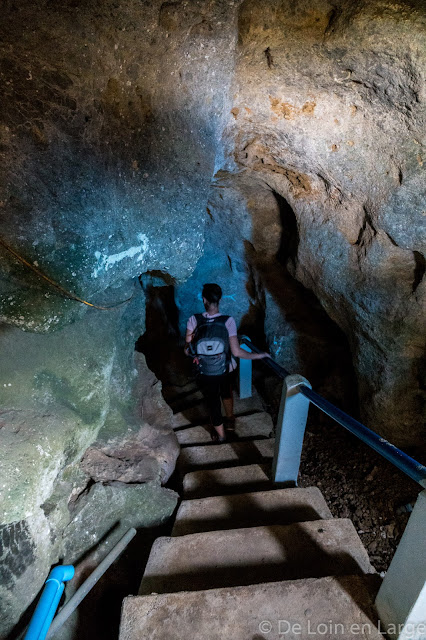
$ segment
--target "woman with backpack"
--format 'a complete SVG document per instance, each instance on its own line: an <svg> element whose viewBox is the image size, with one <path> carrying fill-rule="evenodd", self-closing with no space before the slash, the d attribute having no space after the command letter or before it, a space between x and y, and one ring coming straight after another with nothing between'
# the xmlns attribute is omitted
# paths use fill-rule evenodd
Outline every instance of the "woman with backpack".
<svg viewBox="0 0 426 640"><path fill-rule="evenodd" d="M234 424L232 387L234 374L237 364L233 357L254 360L270 357L267 353L250 353L240 348L237 336L237 330L234 318L230 316L222 315L219 310L219 305L222 295L221 287L213 282L203 286L202 295L205 313L192 315L187 322L185 354L193 357L198 373L197 380L206 402L214 431L212 439L221 442L226 442L225 428L221 408L221 397L225 408L227 428L231 430Z"/></svg>

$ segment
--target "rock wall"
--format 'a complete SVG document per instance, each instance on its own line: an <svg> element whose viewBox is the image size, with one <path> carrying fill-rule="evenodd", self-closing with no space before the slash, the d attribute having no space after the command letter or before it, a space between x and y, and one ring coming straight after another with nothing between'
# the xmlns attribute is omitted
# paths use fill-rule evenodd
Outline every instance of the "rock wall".
<svg viewBox="0 0 426 640"><path fill-rule="evenodd" d="M306 376L318 391L349 409L357 396L348 345L343 333L329 318L315 297L290 275L285 265L287 252L292 243L288 230L293 228L291 218L295 214L286 201L257 175L249 172L231 173L221 171L216 174L209 196L204 253L190 278L176 289L175 300L180 312L181 332L184 332L186 319L195 311L202 311L201 291L203 283L212 281L222 283L224 292L220 310L235 317L241 333L246 333L260 346L267 346L276 360L288 370ZM282 386L277 379L279 396ZM267 376L268 369L262 371Z"/></svg>
<svg viewBox="0 0 426 640"><path fill-rule="evenodd" d="M361 417L368 425L401 446L424 445L425 262L426 235L425 214L425 41L426 9L422 1L393 4L383 0L333 3L326 0L272 0L264 5L256 0L245 0L238 5L238 41L233 82L233 100L224 134L224 160L212 186L208 211L205 252L193 275L180 289L177 298L185 316L197 303L196 295L203 281L218 279L232 298L225 300L227 312L246 319L256 309L255 317L262 322L273 353L284 363L308 374L320 368L309 363L312 355L329 363L331 358L312 325L294 329L286 318L305 314L291 279L284 279L286 271L311 292L348 339L357 378ZM260 275L260 299L255 287Z"/></svg>
<svg viewBox="0 0 426 640"><path fill-rule="evenodd" d="M348 338L357 375L362 419L397 444L405 446L424 443L424 399L425 293L425 101L426 9L422 1L392 3L383 0L333 3L326 0L273 0L267 3L246 0L239 6L237 55L232 106L225 135L226 161L222 168L232 174L244 172L284 198L294 213L294 221L287 219L287 268L301 284L313 291L331 318L339 325ZM263 211L259 211L259 227L264 219Z"/></svg>
<svg viewBox="0 0 426 640"><path fill-rule="evenodd" d="M0 352L0 437L2 450L0 507L2 572L0 637L7 634L40 589L51 564L61 559L75 561L113 527L116 538L126 526L152 526L172 514L177 496L161 487L173 469L179 447L170 428L170 412L161 397L161 387L142 363L138 377L134 360L134 343L145 327L145 298L137 277L149 271L177 283L190 275L202 251L205 221L203 214L222 131L222 121L235 48L235 11L226 3L133 1L120 4L101 1L52 3L41 1L2 3L0 27L0 221ZM105 312L77 302L76 297L103 307L115 307Z"/></svg>

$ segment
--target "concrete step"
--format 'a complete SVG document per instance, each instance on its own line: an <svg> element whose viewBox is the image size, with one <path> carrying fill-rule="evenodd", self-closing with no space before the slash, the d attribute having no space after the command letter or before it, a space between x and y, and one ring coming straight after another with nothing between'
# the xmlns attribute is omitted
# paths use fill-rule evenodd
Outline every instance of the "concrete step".
<svg viewBox="0 0 426 640"><path fill-rule="evenodd" d="M192 470L213 468L218 467L228 467L234 465L244 465L256 463L264 463L273 458L275 439L266 439L264 440L236 442L222 444L210 444L202 446L195 446L182 449L178 459L177 466L178 470L182 473Z"/></svg>
<svg viewBox="0 0 426 640"><path fill-rule="evenodd" d="M199 532L258 526L264 526L272 524L285 525L297 522L327 519L331 519L332 515L319 489L315 487L299 488L281 489L227 496L220 496L191 500L184 500L179 507L172 532L172 536L180 536Z"/></svg>
<svg viewBox="0 0 426 640"><path fill-rule="evenodd" d="M374 597L378 589L377 576L340 576L339 578L329 577L225 588L125 598L123 605L119 640L140 640L145 637L154 640L181 640L188 637L207 640L267 640L303 640L309 638L325 638L329 640L353 640L358 637L367 640L384 640L373 621L378 620L373 611Z"/></svg>
<svg viewBox="0 0 426 640"><path fill-rule="evenodd" d="M273 423L270 414L263 412L259 413L237 417L235 423L235 435L239 438L246 438L262 436L269 438L273 430ZM205 425L197 426L176 430L176 434L178 441L181 445L196 444L206 443L211 441L211 428Z"/></svg>
<svg viewBox="0 0 426 640"><path fill-rule="evenodd" d="M261 491L275 488L270 478L270 464L262 465L254 464L249 465L199 471L191 472L186 474L183 479L183 498L188 499L201 498L220 495L226 495L257 491Z"/></svg>
<svg viewBox="0 0 426 640"><path fill-rule="evenodd" d="M177 537L161 537L154 542L140 587L140 595L181 591L190 591L212 588L240 586L265 582L332 575L369 573L374 571L353 525L347 518L298 523L284 526L280 525L198 533Z"/></svg>
<svg viewBox="0 0 426 640"><path fill-rule="evenodd" d="M173 428L178 428L183 426L205 424L209 422L208 414L203 401L198 394L197 405L188 399L188 405L185 409L184 401L177 411L178 404L174 403L175 411L172 421ZM255 392L251 398L239 399L234 393L234 413L236 416L264 411L264 407L260 396Z"/></svg>

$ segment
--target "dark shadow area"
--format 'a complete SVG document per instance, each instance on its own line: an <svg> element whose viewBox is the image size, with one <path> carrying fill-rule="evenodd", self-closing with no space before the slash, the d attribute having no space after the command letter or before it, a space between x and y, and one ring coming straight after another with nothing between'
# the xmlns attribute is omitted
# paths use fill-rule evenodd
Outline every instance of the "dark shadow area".
<svg viewBox="0 0 426 640"><path fill-rule="evenodd" d="M191 477L191 487L186 486L184 498L187 500L208 497L216 494L221 495L235 495L260 491L265 491L274 487L270 474L271 468L271 464L258 464L260 473L255 480L248 475L241 478L238 484L234 482L226 482L226 478L223 474L205 471L195 471Z"/></svg>
<svg viewBox="0 0 426 640"><path fill-rule="evenodd" d="M262 435L254 436L243 436L227 435L227 438L225 444L234 444L235 442L244 443L248 443L266 440L268 439L267 436ZM197 441L185 443L181 443L181 449L188 448L194 446L214 446L218 443L216 441L200 439L199 443ZM198 425L205 430L210 437L213 434L212 430L205 425ZM175 429L175 432L186 429L184 428L182 429Z"/></svg>
<svg viewBox="0 0 426 640"><path fill-rule="evenodd" d="M148 366L162 382L171 377L171 382L176 384L176 377L180 371L191 372L185 366L187 359L183 356L179 331L179 312L175 303L174 285L154 286L150 284L143 285L146 297L146 317L145 321L146 327L145 332L137 341L135 347L137 351L144 353Z"/></svg>
<svg viewBox="0 0 426 640"><path fill-rule="evenodd" d="M199 554L190 558L185 548L186 540L173 538L175 549L169 554L164 547L164 567L170 566L169 562L176 566L176 570L171 569L171 574L155 574L155 569L143 578L141 589L141 595L156 592L194 591L204 589L240 586L305 578L346 575L362 575L367 567L360 565L355 552L353 556L341 548L347 546L345 541L336 542L334 551L324 549L329 543L329 537L340 536L340 529L333 520L305 524L301 523L285 526L271 525L260 533L254 530L254 536L246 537L247 529L243 533L237 530L222 532L218 541L218 551L211 550L211 563L209 567L202 553L204 535L208 545L208 534L200 534L198 546ZM241 537L241 552L237 551L236 540ZM184 564L190 568L181 572L178 567Z"/></svg>
<svg viewBox="0 0 426 640"><path fill-rule="evenodd" d="M245 331L259 348L273 348L279 363L292 373L303 374L317 391L355 417L359 414L356 376L354 371L349 343L344 333L328 315L315 295L292 276L295 269L300 238L297 219L292 208L285 198L274 192L278 206L281 225L281 237L278 251L274 258L265 259L250 242L245 241L246 261L250 268L250 276L247 283L247 292L256 302L242 321ZM270 410L276 415L279 401L281 384L272 373L263 366L262 375L255 377L255 383ZM317 420L329 420L317 413ZM275 344L267 344L273 335Z"/></svg>
<svg viewBox="0 0 426 640"><path fill-rule="evenodd" d="M78 607L77 611L69 619L55 637L59 639L75 637L81 640L91 640L98 637L107 640L114 640L118 638L122 603L125 597L137 594L142 577L152 545L157 537L170 534L172 520L165 525L149 529L140 529L125 550L106 572ZM82 582L91 574L99 562L95 564L88 556L82 566L76 565Z"/></svg>
<svg viewBox="0 0 426 640"><path fill-rule="evenodd" d="M413 278L412 292L414 293L422 281L426 270L426 261L423 255L417 251L413 252L415 262L414 279Z"/></svg>
<svg viewBox="0 0 426 640"><path fill-rule="evenodd" d="M218 444L214 443L208 449L215 448L214 461L210 461L206 455L206 461L202 462L196 457L199 447L188 447L181 449L178 465L184 468L184 473L196 470L218 469L239 466L242 462L244 465L255 464L264 464L272 459L272 445L270 448L270 453L266 451L266 447L262 447L261 443L267 444L269 439L259 440L255 441L251 439L244 442L230 442L223 444Z"/></svg>
<svg viewBox="0 0 426 640"><path fill-rule="evenodd" d="M277 255L277 259L281 264L286 265L289 260L295 265L300 240L296 217L292 208L285 198L275 191L274 194L279 208L282 231L280 246Z"/></svg>
<svg viewBox="0 0 426 640"><path fill-rule="evenodd" d="M228 500L227 509L232 515L235 520L230 520L228 513L224 516L206 520L202 519L196 520L191 520L187 525L183 524L180 526L176 535L186 535L195 531L199 532L228 530L236 528L248 528L256 526L287 525L298 522L313 521L319 519L319 515L311 506L302 504L298 505L288 505L282 504L272 509L264 510L260 509L258 505L246 499L242 500L240 495L234 496L227 496Z"/></svg>
<svg viewBox="0 0 426 640"><path fill-rule="evenodd" d="M91 640L95 638L103 638L107 640L114 640L118 639L122 600L129 595L137 595L139 587L152 545L157 537L170 535L173 518L167 524L149 529L140 529L123 552L94 586L74 612L54 636L57 640L75 638L82 640ZM75 577L67 584L58 609L66 602L65 596L68 592L68 600L96 568L110 550L106 549L100 558L96 556L96 549L110 534L114 527L103 536L96 546L86 552L74 565L76 570ZM45 585L22 616L18 624L13 631L5 640L17 640L22 638L37 605Z"/></svg>

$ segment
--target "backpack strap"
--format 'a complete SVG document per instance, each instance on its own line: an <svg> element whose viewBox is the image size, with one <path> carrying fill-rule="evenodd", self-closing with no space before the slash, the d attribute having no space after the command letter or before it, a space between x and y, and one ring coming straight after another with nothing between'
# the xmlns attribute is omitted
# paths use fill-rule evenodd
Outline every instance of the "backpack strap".
<svg viewBox="0 0 426 640"><path fill-rule="evenodd" d="M226 327L226 324L227 320L231 317L228 315L222 315L212 319L216 324L220 324L224 327ZM230 363L232 358L229 340L229 333L228 331L228 336L227 347L226 352L228 365ZM206 317L202 316L203 320L207 321Z"/></svg>
<svg viewBox="0 0 426 640"><path fill-rule="evenodd" d="M215 318L209 318L200 313L196 313L198 314L194 314L197 324L197 326L199 326L206 323L211 321L220 323L225 325L227 321L230 317L229 315L221 315Z"/></svg>
<svg viewBox="0 0 426 640"><path fill-rule="evenodd" d="M194 315L196 322L196 326L194 329L194 333L200 325L204 324L205 319L203 315L200 313L196 313L198 314L194 314Z"/></svg>

